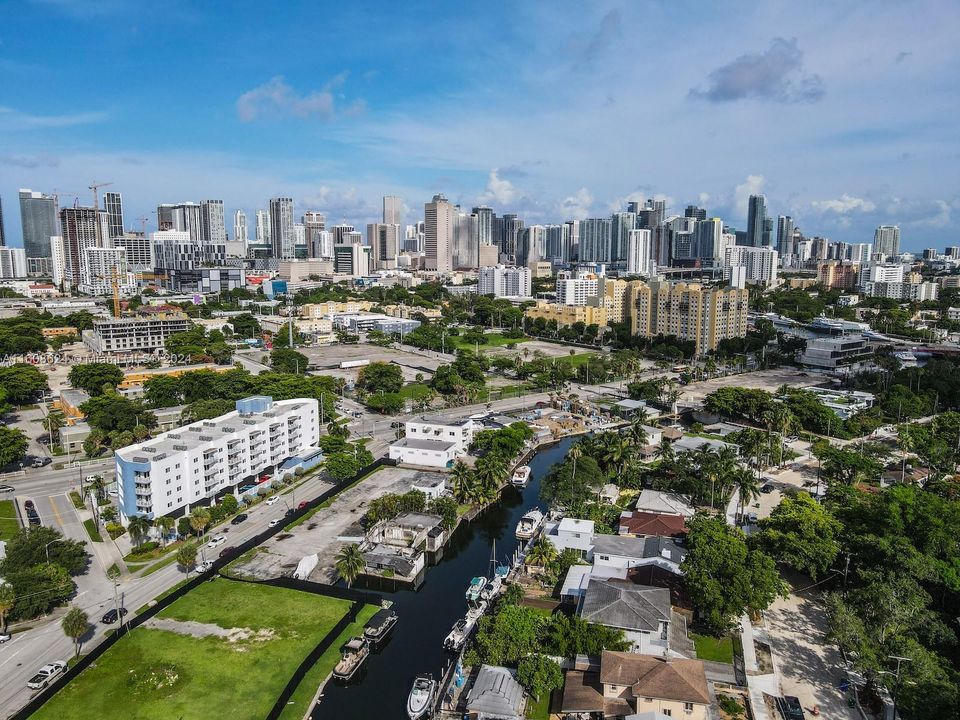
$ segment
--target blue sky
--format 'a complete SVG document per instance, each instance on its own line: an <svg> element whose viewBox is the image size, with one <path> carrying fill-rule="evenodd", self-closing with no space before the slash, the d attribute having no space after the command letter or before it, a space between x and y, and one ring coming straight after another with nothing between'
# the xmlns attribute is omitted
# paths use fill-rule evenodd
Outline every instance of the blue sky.
<svg viewBox="0 0 960 720"><path fill-rule="evenodd" d="M228 209L256 210L274 195L292 196L299 212L311 208L361 226L378 215L381 195L400 194L408 206L408 223L422 215L422 204L438 191L468 207L481 202L539 223L606 214L633 198L661 195L678 213L691 201L743 228L747 195L762 190L773 214L792 214L804 232L852 242L870 241L876 224L899 222L907 249L960 243L960 4L952 0L843 2L478 2L254 3L105 0L0 0L0 192L10 244L19 244L18 187L52 191L90 203L89 183L110 180L124 195L128 226L163 202L223 198Z"/></svg>

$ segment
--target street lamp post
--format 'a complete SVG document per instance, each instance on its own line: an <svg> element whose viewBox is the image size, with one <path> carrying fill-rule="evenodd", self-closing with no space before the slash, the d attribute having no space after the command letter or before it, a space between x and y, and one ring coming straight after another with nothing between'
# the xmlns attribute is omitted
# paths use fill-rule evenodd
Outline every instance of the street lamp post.
<svg viewBox="0 0 960 720"><path fill-rule="evenodd" d="M49 551L49 546L55 543L62 542L66 542L66 538L61 538L59 539L55 539L45 544L45 548L46 560L47 564L50 564Z"/></svg>

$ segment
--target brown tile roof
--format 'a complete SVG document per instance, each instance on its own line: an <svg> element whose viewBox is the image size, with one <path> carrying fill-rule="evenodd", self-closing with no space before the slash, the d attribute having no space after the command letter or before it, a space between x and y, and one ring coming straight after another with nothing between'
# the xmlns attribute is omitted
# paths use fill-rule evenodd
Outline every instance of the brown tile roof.
<svg viewBox="0 0 960 720"><path fill-rule="evenodd" d="M699 660L675 659L668 660L653 656L604 650L602 655L600 680L604 684L610 684L631 686L634 697L649 697L702 704L710 704L703 662Z"/></svg>
<svg viewBox="0 0 960 720"><path fill-rule="evenodd" d="M599 679L599 674L591 672L585 672L570 670L565 673L565 677L560 712L565 713L603 712L604 708L604 699Z"/></svg>
<svg viewBox="0 0 960 720"><path fill-rule="evenodd" d="M671 537L687 534L687 529L684 518L679 515L664 515L639 511L640 512L624 512L619 519L620 534L628 534L640 536L656 536Z"/></svg>

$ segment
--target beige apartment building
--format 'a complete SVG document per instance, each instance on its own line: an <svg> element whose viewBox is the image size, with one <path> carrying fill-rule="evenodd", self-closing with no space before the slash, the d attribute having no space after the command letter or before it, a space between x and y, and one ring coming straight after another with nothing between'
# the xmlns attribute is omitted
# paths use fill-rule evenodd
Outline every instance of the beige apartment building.
<svg viewBox="0 0 960 720"><path fill-rule="evenodd" d="M582 322L586 325L595 324L604 328L608 323L607 311L604 307L563 305L542 301L527 309L525 313L526 317L533 319L541 317L548 321L556 320L559 327L572 325L578 322Z"/></svg>

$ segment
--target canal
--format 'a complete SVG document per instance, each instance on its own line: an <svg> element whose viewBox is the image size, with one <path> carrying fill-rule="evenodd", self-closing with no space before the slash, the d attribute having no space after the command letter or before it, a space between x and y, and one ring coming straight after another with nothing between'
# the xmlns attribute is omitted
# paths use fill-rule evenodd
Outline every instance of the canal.
<svg viewBox="0 0 960 720"><path fill-rule="evenodd" d="M541 450L530 460L531 478L526 489L506 488L499 503L491 507L471 523L462 524L446 546L440 563L427 569L425 580L419 589L376 593L390 599L399 618L390 641L369 659L361 677L348 687L329 682L322 697L312 711L311 718L339 718L354 719L379 718L400 720L407 717L405 709L408 692L417 673L430 672L439 678L449 657L441 645L451 627L466 611L465 591L472 577L487 574L492 547L495 541L498 562L506 563L518 546L514 531L520 517L535 505L545 509L539 500L540 483L551 467L565 457L575 438L566 438L557 444Z"/></svg>

